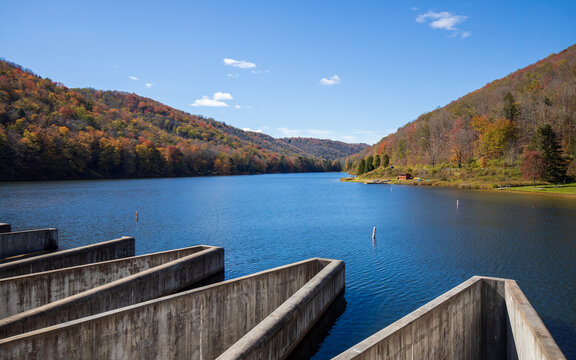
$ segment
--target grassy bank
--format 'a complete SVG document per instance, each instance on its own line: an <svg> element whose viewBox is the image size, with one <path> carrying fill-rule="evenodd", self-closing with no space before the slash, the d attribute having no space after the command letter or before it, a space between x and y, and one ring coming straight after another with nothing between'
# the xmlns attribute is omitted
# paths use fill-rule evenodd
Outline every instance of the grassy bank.
<svg viewBox="0 0 576 360"><path fill-rule="evenodd" d="M520 191L538 193L576 195L576 183L561 185L554 185L540 182L534 186L532 181L522 179L520 169L514 167L496 166L483 168L470 166L459 168L452 168L442 164L433 167L427 166L415 168L399 166L392 168L380 168L356 177L342 178L342 181L365 183L385 183L402 185L448 187L465 189ZM397 180L398 174L410 173L415 178L410 180Z"/></svg>

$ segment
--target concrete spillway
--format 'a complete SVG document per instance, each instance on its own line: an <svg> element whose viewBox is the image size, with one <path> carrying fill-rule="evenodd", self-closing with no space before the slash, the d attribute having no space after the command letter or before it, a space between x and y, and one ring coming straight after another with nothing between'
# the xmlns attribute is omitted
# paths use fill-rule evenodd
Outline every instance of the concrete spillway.
<svg viewBox="0 0 576 360"><path fill-rule="evenodd" d="M534 359L561 360L565 358L536 312L515 282L511 280L475 276L463 283L334 358L334 360L352 359L356 360L389 359L469 359L473 360L492 359Z"/></svg>
<svg viewBox="0 0 576 360"><path fill-rule="evenodd" d="M71 249L27 258L8 262L0 264L0 278L5 278L69 267L116 259L135 255L135 240L131 237L123 237L121 238L112 240Z"/></svg>
<svg viewBox="0 0 576 360"><path fill-rule="evenodd" d="M181 358L199 359L262 358L283 358L289 353L344 288L344 263L336 260L312 259L301 262L141 303L10 337L0 340L0 353L9 358L30 359L104 359L150 359Z"/></svg>
<svg viewBox="0 0 576 360"><path fill-rule="evenodd" d="M224 267L224 256L222 248L206 246L197 246L188 248L115 260L4 279L0 279L0 317L8 317L0 321L0 336L5 337L15 333L17 327L21 331L26 331L140 302L169 294L190 286L207 277L223 271Z"/></svg>

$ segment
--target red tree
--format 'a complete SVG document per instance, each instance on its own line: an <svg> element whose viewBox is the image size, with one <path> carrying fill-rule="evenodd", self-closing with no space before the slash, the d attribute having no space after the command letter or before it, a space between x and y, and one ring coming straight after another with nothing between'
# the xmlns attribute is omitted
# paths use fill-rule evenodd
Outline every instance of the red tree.
<svg viewBox="0 0 576 360"><path fill-rule="evenodd" d="M525 151L523 156L522 173L523 177L527 179L533 179L533 183L535 187L535 180L543 178L545 175L546 165L543 158L541 153L537 151L531 150Z"/></svg>

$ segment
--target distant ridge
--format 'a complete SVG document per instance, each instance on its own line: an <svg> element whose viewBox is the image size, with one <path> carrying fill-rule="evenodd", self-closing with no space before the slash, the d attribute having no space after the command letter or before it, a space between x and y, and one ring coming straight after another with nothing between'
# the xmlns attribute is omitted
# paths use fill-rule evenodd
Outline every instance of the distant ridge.
<svg viewBox="0 0 576 360"><path fill-rule="evenodd" d="M362 145L315 139L276 139L264 134L241 130L210 118L190 114L138 95L119 91L99 91L91 88L70 89L12 63L0 59L0 180L68 179L214 175L320 171L340 171L340 159L360 151Z"/></svg>

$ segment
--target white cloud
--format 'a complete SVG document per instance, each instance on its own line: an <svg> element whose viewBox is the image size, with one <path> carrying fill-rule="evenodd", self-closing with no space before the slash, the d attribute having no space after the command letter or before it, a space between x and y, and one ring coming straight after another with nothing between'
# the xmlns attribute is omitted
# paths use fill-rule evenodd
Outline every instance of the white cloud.
<svg viewBox="0 0 576 360"><path fill-rule="evenodd" d="M302 130L291 129L285 128L279 128L276 130L280 131L280 133L287 137L295 137L302 136Z"/></svg>
<svg viewBox="0 0 576 360"><path fill-rule="evenodd" d="M251 70L251 73L254 74L262 74L269 73L269 70Z"/></svg>
<svg viewBox="0 0 576 360"><path fill-rule="evenodd" d="M150 88L155 84L152 83L145 83L146 88Z"/></svg>
<svg viewBox="0 0 576 360"><path fill-rule="evenodd" d="M331 130L307 129L302 130L298 129L281 128L277 128L277 130L280 134L280 136L289 137L308 137L324 139L328 139L350 143L360 143L375 144L383 137L395 131L393 130L383 134L368 130L360 130L343 133Z"/></svg>
<svg viewBox="0 0 576 360"><path fill-rule="evenodd" d="M137 77L133 76L129 76L128 78L132 80L136 81L139 79Z"/></svg>
<svg viewBox="0 0 576 360"><path fill-rule="evenodd" d="M231 94L229 93L217 92L213 94L213 99L216 100L233 100L233 98Z"/></svg>
<svg viewBox="0 0 576 360"><path fill-rule="evenodd" d="M247 69L255 68L257 64L250 62L249 62L242 60L236 60L228 58L224 58L223 61L225 65L236 67L236 68Z"/></svg>
<svg viewBox="0 0 576 360"><path fill-rule="evenodd" d="M239 74L233 74L229 73L228 72L227 77L234 78L240 77L239 76Z"/></svg>
<svg viewBox="0 0 576 360"><path fill-rule="evenodd" d="M466 21L467 16L460 15L456 15L452 13L444 11L440 12L428 11L427 13L418 15L415 22L422 23L428 23L430 28L436 29L440 29L452 32L453 35L457 35L459 34L462 39L471 36L471 32L467 31L464 31L457 27L459 25Z"/></svg>
<svg viewBox="0 0 576 360"><path fill-rule="evenodd" d="M263 132L262 129L256 129L256 130L248 128L242 128L243 131L247 131L252 132L261 133Z"/></svg>
<svg viewBox="0 0 576 360"><path fill-rule="evenodd" d="M320 84L326 86L331 86L339 84L341 82L341 78L337 75L334 75L329 78L323 78L320 80Z"/></svg>
<svg viewBox="0 0 576 360"><path fill-rule="evenodd" d="M241 106L239 105L235 105L235 109L241 109Z"/></svg>
<svg viewBox="0 0 576 360"><path fill-rule="evenodd" d="M231 94L221 92L217 92L213 94L212 98L208 97L209 96L204 96L200 99L195 100L195 102L189 105L197 107L228 107L229 105L222 100L232 100L233 98Z"/></svg>

